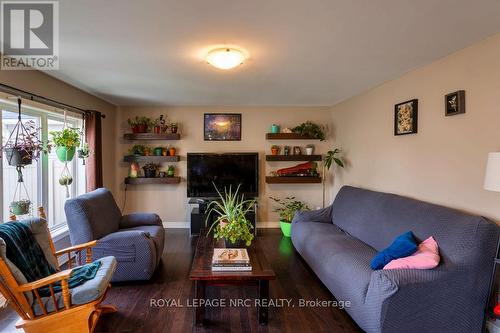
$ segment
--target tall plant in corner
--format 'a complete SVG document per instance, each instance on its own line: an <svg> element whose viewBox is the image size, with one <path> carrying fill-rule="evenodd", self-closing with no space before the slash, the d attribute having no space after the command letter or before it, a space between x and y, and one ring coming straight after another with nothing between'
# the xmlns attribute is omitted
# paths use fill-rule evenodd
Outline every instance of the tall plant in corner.
<svg viewBox="0 0 500 333"><path fill-rule="evenodd" d="M345 163L343 159L340 155L341 155L341 150L337 148L334 148L334 149L327 152L324 158L323 169L323 179L322 183L323 187L323 199L322 197L323 203L323 207L325 207L325 180L326 176L325 169L330 170L331 166L334 164L341 168L345 168Z"/></svg>
<svg viewBox="0 0 500 333"><path fill-rule="evenodd" d="M218 188L213 184L219 196L218 200L211 201L207 207L208 214L205 223L206 227L213 213L216 217L209 229L208 234L213 230L215 239L224 239L226 247L237 247L250 246L254 236L252 231L253 227L251 223L246 217L247 213L252 212L256 201L253 199L245 199L243 195L239 194L240 184L233 193L232 187L224 188L224 194L222 194Z"/></svg>

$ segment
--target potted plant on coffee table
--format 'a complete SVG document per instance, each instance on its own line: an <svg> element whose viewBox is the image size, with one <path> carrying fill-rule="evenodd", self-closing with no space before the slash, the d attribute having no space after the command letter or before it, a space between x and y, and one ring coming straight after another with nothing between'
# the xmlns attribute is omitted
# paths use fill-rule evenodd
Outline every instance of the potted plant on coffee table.
<svg viewBox="0 0 500 333"><path fill-rule="evenodd" d="M253 227L251 223L246 217L247 213L252 212L256 201L253 199L245 199L244 196L239 194L240 184L233 193L232 187L224 188L223 195L215 185L214 186L220 198L211 202L207 207L208 215L205 224L207 224L210 216L215 213L216 219L207 232L209 233L213 230L215 239L224 239L226 248L240 248L246 246L250 246L254 237L253 232Z"/></svg>
<svg viewBox="0 0 500 333"><path fill-rule="evenodd" d="M295 199L295 197L286 197L282 199L271 197L269 198L278 204L274 211L278 213L280 217L280 227L284 236L290 238L292 225L291 223L294 216L297 211L310 210L307 204Z"/></svg>
<svg viewBox="0 0 500 333"><path fill-rule="evenodd" d="M50 131L49 133L52 137L52 141L56 149L56 154L58 158L61 162L67 162L72 160L75 154L77 148L80 144L80 130L77 128L73 128L67 127L60 131Z"/></svg>

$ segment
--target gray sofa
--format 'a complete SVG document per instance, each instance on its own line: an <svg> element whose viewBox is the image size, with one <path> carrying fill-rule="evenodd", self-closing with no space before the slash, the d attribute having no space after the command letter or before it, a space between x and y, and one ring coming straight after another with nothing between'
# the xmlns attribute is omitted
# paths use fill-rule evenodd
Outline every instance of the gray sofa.
<svg viewBox="0 0 500 333"><path fill-rule="evenodd" d="M332 205L324 209L296 214L292 226L292 241L296 249L324 284L338 300L351 301L351 306L345 309L362 329L368 332L480 332L486 303L488 296L489 282L499 234L499 229L496 224L482 217L469 215L459 211L387 193L382 193L346 186L341 189ZM406 231L412 231L419 242L432 235L439 245L441 261L437 268L429 270L400 269L396 270L372 270L369 264L376 253L390 245L395 238Z"/></svg>

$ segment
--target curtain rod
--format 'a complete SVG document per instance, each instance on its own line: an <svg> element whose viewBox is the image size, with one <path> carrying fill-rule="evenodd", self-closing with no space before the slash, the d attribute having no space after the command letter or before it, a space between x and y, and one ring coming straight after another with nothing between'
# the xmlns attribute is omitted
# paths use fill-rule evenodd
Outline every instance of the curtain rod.
<svg viewBox="0 0 500 333"><path fill-rule="evenodd" d="M0 91L24 98L32 101L37 102L55 107L69 111L85 115L86 114L92 112L98 112L95 110L87 110L67 104L48 98L28 92L24 90L18 89L14 87L0 83ZM105 118L105 115L101 115L102 118Z"/></svg>

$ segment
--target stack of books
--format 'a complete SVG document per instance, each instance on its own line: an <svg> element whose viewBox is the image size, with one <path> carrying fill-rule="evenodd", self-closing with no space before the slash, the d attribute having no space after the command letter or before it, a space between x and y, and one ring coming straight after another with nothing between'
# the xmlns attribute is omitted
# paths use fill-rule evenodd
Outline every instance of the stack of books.
<svg viewBox="0 0 500 333"><path fill-rule="evenodd" d="M243 248L214 248L214 252L212 260L212 271L251 271L252 267L250 261L247 250Z"/></svg>

